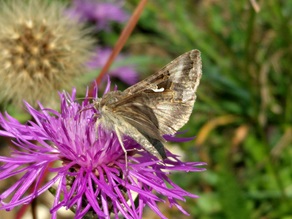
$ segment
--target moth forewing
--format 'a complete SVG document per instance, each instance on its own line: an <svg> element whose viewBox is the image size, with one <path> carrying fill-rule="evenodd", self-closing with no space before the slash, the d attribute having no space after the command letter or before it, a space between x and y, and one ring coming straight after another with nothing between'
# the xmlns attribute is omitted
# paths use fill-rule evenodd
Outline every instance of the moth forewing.
<svg viewBox="0 0 292 219"><path fill-rule="evenodd" d="M99 123L106 129L110 131L116 131L118 135L128 135L138 143L146 150L160 159L166 158L166 154L163 145L164 140L163 135L173 135L188 121L191 114L196 97L195 93L199 84L202 73L202 66L200 54L199 50L193 50L178 57L156 73L128 88L124 91L112 91L105 94L103 98L94 105L100 113L100 119ZM126 151L120 136L119 140L122 148Z"/></svg>

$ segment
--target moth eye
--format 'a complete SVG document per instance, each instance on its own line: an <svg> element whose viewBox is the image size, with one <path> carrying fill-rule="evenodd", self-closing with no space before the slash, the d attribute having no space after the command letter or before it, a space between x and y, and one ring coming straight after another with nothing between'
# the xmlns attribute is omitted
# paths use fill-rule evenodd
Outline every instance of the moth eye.
<svg viewBox="0 0 292 219"><path fill-rule="evenodd" d="M99 108L100 104L99 102L94 104L95 106L95 108Z"/></svg>
<svg viewBox="0 0 292 219"><path fill-rule="evenodd" d="M96 109L98 109L100 105L100 100L99 99L95 101L94 102L93 104Z"/></svg>

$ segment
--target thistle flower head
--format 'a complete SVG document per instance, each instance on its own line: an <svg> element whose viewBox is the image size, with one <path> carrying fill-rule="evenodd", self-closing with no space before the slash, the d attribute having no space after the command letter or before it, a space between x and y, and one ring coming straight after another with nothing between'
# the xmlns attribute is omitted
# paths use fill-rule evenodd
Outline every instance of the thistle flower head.
<svg viewBox="0 0 292 219"><path fill-rule="evenodd" d="M185 191L168 178L168 174L172 171L202 171L199 166L204 163L192 162L186 163L178 160L176 156L168 152L168 158L162 163L129 138L124 139L124 145L128 152L128 166L125 165L125 156L115 133L108 131L96 126L96 111L88 97L81 103L75 103L75 91L70 95L61 93L61 112L43 108L39 111L26 104L28 112L33 116L35 122L29 121L26 125L22 125L16 120L8 115L4 116L0 115L0 123L3 129L0 135L14 138L13 142L15 147L10 157L0 156L0 181L16 175L20 175L19 180L0 195L0 209L9 210L17 206L29 203L37 196L52 187L56 188L55 197L51 210L52 218L56 218L58 209L64 206L68 209L74 209L76 218L82 218L86 215L101 218L109 218L112 214L117 219L120 213L125 218L142 218L143 208L147 205L162 218L167 218L158 210L157 202L163 202L163 197L167 199L171 205L177 206L183 213L187 214L175 200L183 200L187 196L195 198L196 196ZM46 184L38 186L31 186L40 184L40 180L44 175L47 169L54 161L61 161L61 166L48 169L54 175ZM27 191L30 186L35 190L30 192ZM134 193L139 194L136 202Z"/></svg>
<svg viewBox="0 0 292 219"><path fill-rule="evenodd" d="M84 64L91 54L91 47L93 44L93 40L87 36L87 32L80 23L65 16L63 6L57 2L40 1L34 0L22 1L13 0L5 2L3 0L0 4L0 66L0 98L20 105L24 99L31 104L36 104L37 100L50 105L56 101L55 91L66 89L72 87L72 83L76 77L84 72L85 68Z"/></svg>

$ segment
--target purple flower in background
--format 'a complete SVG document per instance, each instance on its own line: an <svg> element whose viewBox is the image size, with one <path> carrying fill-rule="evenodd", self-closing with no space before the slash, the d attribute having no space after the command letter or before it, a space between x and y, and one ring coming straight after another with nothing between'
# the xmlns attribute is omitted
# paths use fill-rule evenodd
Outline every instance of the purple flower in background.
<svg viewBox="0 0 292 219"><path fill-rule="evenodd" d="M124 65L125 66L121 65L122 66L114 67L107 73L112 77L119 78L121 81L129 85L132 85L138 82L139 78L137 71L136 71L134 66ZM108 48L97 48L95 54L87 64L87 66L91 69L101 69L106 63L112 51L112 49ZM124 58L124 56L120 54L116 59L116 62L122 62Z"/></svg>
<svg viewBox="0 0 292 219"><path fill-rule="evenodd" d="M97 27L98 30L109 30L110 28L110 23L113 22L121 23L125 22L128 18L129 16L122 8L122 2L120 1L116 1L111 3L107 3L102 1L84 0L74 0L72 6L67 10L68 14L81 20L82 21L90 21L95 23Z"/></svg>
<svg viewBox="0 0 292 219"><path fill-rule="evenodd" d="M164 202L162 197L168 199L170 206L175 205L182 213L187 214L175 200L183 200L187 197L197 198L197 196L183 190L168 178L168 174L173 171L194 172L203 171L198 167L205 164L198 162L182 162L174 155L168 152L168 158L162 163L129 138L124 138L124 145L128 152L128 168L125 164L125 156L115 133L104 130L96 125L98 118L95 116L97 112L87 95L82 103L77 103L75 97L75 90L71 95L64 93L60 94L61 102L61 113L45 108L40 104L40 112L26 104L28 110L34 120L24 125L8 115L0 115L0 124L4 130L0 130L0 135L13 138L14 148L10 157L0 156L0 180L7 179L16 175L20 176L18 181L0 195L0 210L10 210L15 207L29 203L36 197L51 187L56 188L55 197L51 210L52 218L57 218L57 211L62 207L74 209L76 218L81 218L85 216L96 215L100 218L110 218L110 214L119 219L118 213L125 218L141 219L144 206L149 206L154 212L162 218L166 218L157 207L157 202ZM44 175L47 168L55 161L61 161L59 167L52 167L48 169L52 176L45 185L39 185L40 180ZM29 192L28 188L34 184L38 185L33 187L34 191ZM109 83L105 92L109 92ZM139 194L136 201L136 194Z"/></svg>
<svg viewBox="0 0 292 219"><path fill-rule="evenodd" d="M118 0L107 3L102 1L84 0L74 0L72 6L66 11L70 16L78 19L83 22L90 21L96 23L97 29L100 30L109 30L111 22L123 23L127 20L129 16L121 7L123 2ZM134 66L125 65L121 65L121 66L110 69L109 75L113 77L118 78L125 83L129 85L132 85L138 82L139 77L137 72ZM110 55L112 50L108 48L97 48L95 55L92 58L86 65L91 69L101 69L105 64ZM121 55L119 55L116 60L122 61L125 58Z"/></svg>

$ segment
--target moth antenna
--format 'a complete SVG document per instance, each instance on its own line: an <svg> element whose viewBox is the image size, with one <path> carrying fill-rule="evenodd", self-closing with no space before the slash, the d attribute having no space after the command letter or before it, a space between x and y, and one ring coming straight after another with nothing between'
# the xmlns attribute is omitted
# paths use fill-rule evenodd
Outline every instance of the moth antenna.
<svg viewBox="0 0 292 219"><path fill-rule="evenodd" d="M83 100L88 99L93 100L97 98L93 97L82 97L84 98L81 97L79 98L75 98L75 100Z"/></svg>
<svg viewBox="0 0 292 219"><path fill-rule="evenodd" d="M97 109L93 106L89 106L89 107L84 108L78 111L78 113L81 113L88 110ZM100 113L94 113L95 116Z"/></svg>
<svg viewBox="0 0 292 219"><path fill-rule="evenodd" d="M71 98L70 97L67 93L64 93L65 101L66 99L67 103L72 104L72 103L76 103L77 100L83 100L86 98L74 98L74 100ZM81 110L77 113L79 113L83 111L89 110L91 108L85 108Z"/></svg>
<svg viewBox="0 0 292 219"><path fill-rule="evenodd" d="M83 113L81 112L86 111L92 109L94 107L90 107L88 108L84 108L78 111L78 113Z"/></svg>
<svg viewBox="0 0 292 219"><path fill-rule="evenodd" d="M116 125L114 128L118 138L118 140L120 144L125 155L126 172L126 176L124 177L127 177L128 169L128 160L127 151L125 147L124 146L122 137L121 133Z"/></svg>
<svg viewBox="0 0 292 219"><path fill-rule="evenodd" d="M93 109L97 109L99 107L91 106L87 108L85 108L83 109L78 112L79 113L80 113L87 110ZM99 104L99 103L101 99L102 98L96 98L90 97L90 99L95 99L96 100L95 103L98 104Z"/></svg>

